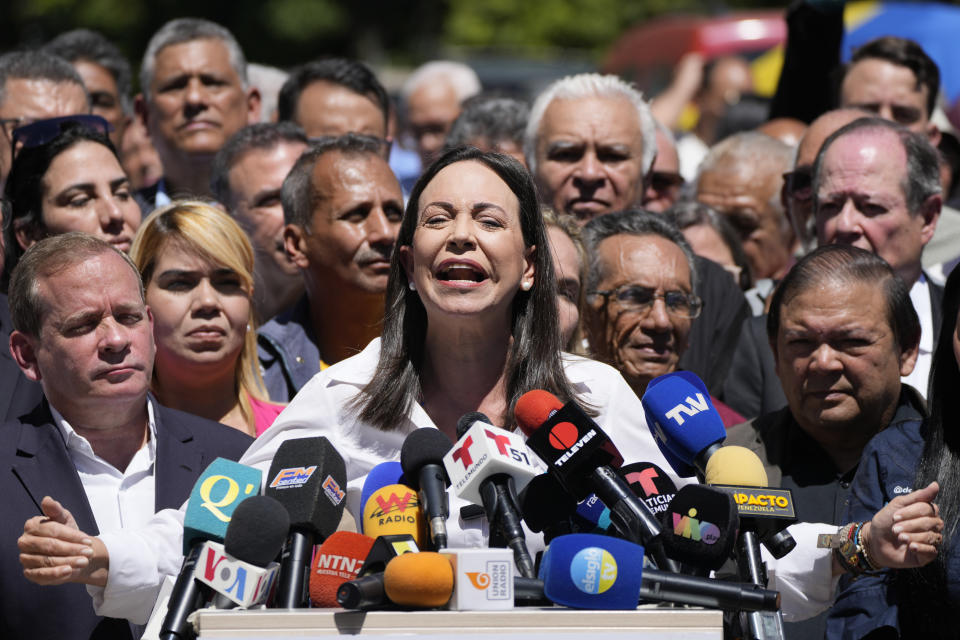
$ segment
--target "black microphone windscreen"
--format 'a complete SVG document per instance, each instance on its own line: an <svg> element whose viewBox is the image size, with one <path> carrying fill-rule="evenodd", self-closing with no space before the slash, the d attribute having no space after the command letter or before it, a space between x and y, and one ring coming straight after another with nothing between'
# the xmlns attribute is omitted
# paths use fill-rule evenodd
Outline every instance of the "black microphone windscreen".
<svg viewBox="0 0 960 640"><path fill-rule="evenodd" d="M443 458L451 448L453 444L448 437L437 429L429 428L421 428L410 433L405 439L401 449L401 466L407 480L411 481L411 486L419 491L419 471L424 465L431 464L443 465Z"/></svg>
<svg viewBox="0 0 960 640"><path fill-rule="evenodd" d="M557 479L546 473L534 477L520 493L518 497L520 509L523 519L531 531L540 532L549 527L568 518L576 511L577 503L563 488Z"/></svg>
<svg viewBox="0 0 960 640"><path fill-rule="evenodd" d="M677 492L664 515L664 547L670 557L699 568L718 570L730 556L738 534L739 518L735 502L729 494L709 486L693 484L684 486Z"/></svg>
<svg viewBox="0 0 960 640"><path fill-rule="evenodd" d="M493 425L490 420L484 413L473 411L465 414L458 420L456 428L456 436L458 440L463 437L467 430L476 422L482 422Z"/></svg>
<svg viewBox="0 0 960 640"><path fill-rule="evenodd" d="M677 487L670 477L655 464L648 462L638 462L623 466L616 471L629 485L636 496L640 498L657 517L661 518L661 514L667 511L672 500L677 492Z"/></svg>
<svg viewBox="0 0 960 640"><path fill-rule="evenodd" d="M237 559L263 568L277 557L286 539L290 526L289 515L286 508L276 499L263 495L249 497L238 505L227 528L224 540L224 551Z"/></svg>
<svg viewBox="0 0 960 640"><path fill-rule="evenodd" d="M285 440L277 450L270 468L265 494L279 500L290 514L290 528L304 529L325 538L336 530L340 522L345 504L347 475L344 460L325 436Z"/></svg>

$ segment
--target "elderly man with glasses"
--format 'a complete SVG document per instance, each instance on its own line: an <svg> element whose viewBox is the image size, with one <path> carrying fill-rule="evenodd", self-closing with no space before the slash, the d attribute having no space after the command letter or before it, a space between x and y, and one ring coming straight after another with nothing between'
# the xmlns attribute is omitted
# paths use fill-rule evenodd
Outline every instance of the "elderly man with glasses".
<svg viewBox="0 0 960 640"><path fill-rule="evenodd" d="M636 394L641 397L652 379L676 370L680 357L686 349L692 323L700 314L703 304L697 293L698 282L693 253L681 232L658 215L641 211L626 211L593 218L583 229L583 239L590 257L586 288L585 330L592 355L618 369ZM713 402L726 424L736 424L744 419L715 398Z"/></svg>

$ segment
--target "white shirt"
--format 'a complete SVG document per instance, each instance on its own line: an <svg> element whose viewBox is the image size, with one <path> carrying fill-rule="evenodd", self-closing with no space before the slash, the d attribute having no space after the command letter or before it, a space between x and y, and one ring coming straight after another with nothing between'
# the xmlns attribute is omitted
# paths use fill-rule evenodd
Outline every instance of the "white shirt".
<svg viewBox="0 0 960 640"><path fill-rule="evenodd" d="M240 461L266 473L280 444L288 439L321 436L327 437L344 459L347 473L347 507L357 520L361 517L359 498L366 475L375 465L388 460L398 460L402 444L409 433L418 428L435 428L434 422L417 403L396 431L384 432L356 419L356 412L347 405L371 379L378 363L380 341L376 338L363 352L321 371L305 385L269 429L252 444ZM134 532L127 530L100 536L110 554L110 572L106 589L90 588L97 614L125 618L142 623L146 621L164 576L178 574L181 565L182 526L184 511L161 511L146 527ZM619 373L610 366L578 356L564 354L563 359L566 376L582 400L597 410L596 422L617 446L625 461L650 461L665 470L670 469L646 425L641 402ZM453 548L485 546L488 535L486 519L460 520L460 507L467 504L451 493L447 543ZM532 553L542 547L542 539L538 536L530 540ZM680 485L692 480L672 478Z"/></svg>
<svg viewBox="0 0 960 640"><path fill-rule="evenodd" d="M916 365L910 374L901 378L902 382L911 386L919 392L922 397L926 398L928 382L932 360L935 339L932 314L931 292L926 277L922 274L910 289L910 298L919 317L921 329L919 349Z"/></svg>
<svg viewBox="0 0 960 640"><path fill-rule="evenodd" d="M96 454L87 439L79 435L59 412L51 405L51 414L63 438L70 458L78 473L97 526L101 533L118 530L127 527L139 527L145 525L155 514L155 494L154 471L156 452L156 432L152 405L148 400L148 440L135 454L124 471L119 470Z"/></svg>
<svg viewBox="0 0 960 640"><path fill-rule="evenodd" d="M325 435L343 456L347 472L347 508L359 519L359 497L367 472L382 461L397 460L405 437L414 429L436 427L421 406L416 405L395 432L384 432L356 419L356 412L346 405L367 384L376 368L379 356L379 338L359 354L321 371L303 387L273 425L253 443L239 462L267 471L280 444L289 439ZM159 512L147 527L134 531L126 530L100 536L110 555L110 572L106 589L89 588L97 614L130 619L141 624L146 621L165 575L177 575L181 565L184 508ZM626 462L648 461L670 471L647 426L640 400L615 369L599 362L564 354L565 374L582 399L599 411L596 422L616 445ZM799 598L798 610L804 617L829 606L833 599L829 550L816 550L815 534L832 529L826 525L809 525L814 543L806 536L794 551L778 563L765 554L764 558L773 564L771 588L784 589L784 608L792 606L789 597ZM459 507L466 503L450 495L451 515L447 522L449 547L485 546L487 534L485 517L463 522L459 517ZM827 574L809 570L813 564L822 565L825 557ZM671 477L680 486L697 480ZM803 544L805 553L794 556ZM532 546L531 553L543 547Z"/></svg>

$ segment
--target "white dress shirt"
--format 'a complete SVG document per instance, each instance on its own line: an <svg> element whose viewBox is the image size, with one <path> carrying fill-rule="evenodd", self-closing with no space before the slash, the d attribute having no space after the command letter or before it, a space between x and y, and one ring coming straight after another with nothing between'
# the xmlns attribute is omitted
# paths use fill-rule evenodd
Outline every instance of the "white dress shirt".
<svg viewBox="0 0 960 640"><path fill-rule="evenodd" d="M87 439L79 435L61 414L51 405L50 409L55 423L64 439L68 454L78 473L100 533L118 530L127 527L139 527L145 525L155 514L155 494L154 469L156 454L156 432L152 405L148 400L148 440L135 454L125 470L119 470L96 454Z"/></svg>
<svg viewBox="0 0 960 640"><path fill-rule="evenodd" d="M304 386L271 427L255 441L239 461L264 471L264 483L274 455L282 442L290 439L325 435L344 459L347 473L347 507L359 522L361 514L359 500L366 474L380 462L398 459L406 435L418 428L435 428L433 421L417 403L396 431L384 432L358 420L348 404L369 381L378 364L380 342L377 338L361 353L321 371ZM178 574L182 561L182 540L185 506L178 510L163 510L145 527L135 531L125 530L100 536L111 556L107 588L89 588L97 614L146 622L165 576ZM626 462L650 461L666 471L672 469L659 450L647 426L641 402L616 369L592 360L564 354L565 374L582 399L599 411L595 421L616 445ZM796 550L778 562L764 552L764 559L771 563L771 587L784 590L784 611L793 606L790 597L798 599L797 610L802 618L831 606L835 583L829 574L830 551L815 549L815 533L837 529L826 525L803 525L810 528L811 536L798 537L798 547L805 546L801 555ZM448 541L451 548L485 546L488 533L486 519L460 520L459 509L465 503L451 493ZM532 554L543 547L542 537L527 538ZM697 480L680 478L670 477L680 486Z"/></svg>
<svg viewBox="0 0 960 640"><path fill-rule="evenodd" d="M926 278L922 273L920 277L914 284L909 291L911 300L920 320L921 330L919 349L916 365L910 374L901 378L902 382L911 386L919 392L922 397L926 400L928 382L929 378L935 339L932 312L931 292Z"/></svg>

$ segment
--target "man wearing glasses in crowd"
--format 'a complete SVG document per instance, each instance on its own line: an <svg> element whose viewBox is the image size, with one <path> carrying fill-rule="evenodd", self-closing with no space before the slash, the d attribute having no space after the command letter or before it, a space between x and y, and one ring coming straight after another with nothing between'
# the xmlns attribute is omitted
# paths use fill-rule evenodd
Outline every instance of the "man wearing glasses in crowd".
<svg viewBox="0 0 960 640"><path fill-rule="evenodd" d="M89 98L80 77L70 64L58 57L42 52L33 51L29 52L13 52L0 56L0 129L0 188L4 184L12 162L13 152L12 142L14 129L37 120L69 115L90 113Z"/></svg>
<svg viewBox="0 0 960 640"><path fill-rule="evenodd" d="M677 370L681 356L687 348L691 327L704 305L697 293L698 285L693 253L682 234L660 216L652 213L628 210L595 218L583 228L583 241L591 258L586 284L585 328L591 351L596 358L618 369L638 397L642 397L650 380ZM727 425L740 423L744 419L714 398L714 405Z"/></svg>

